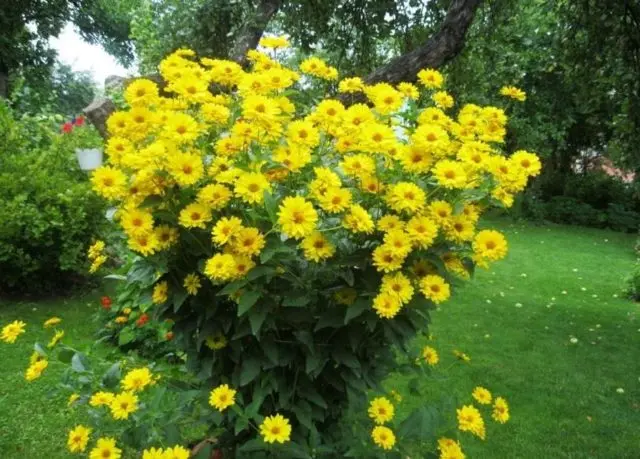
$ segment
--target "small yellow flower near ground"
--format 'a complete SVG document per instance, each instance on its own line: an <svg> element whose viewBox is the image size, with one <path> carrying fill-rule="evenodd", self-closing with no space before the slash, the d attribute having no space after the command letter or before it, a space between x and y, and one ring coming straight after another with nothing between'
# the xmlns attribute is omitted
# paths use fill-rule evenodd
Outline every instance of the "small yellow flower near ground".
<svg viewBox="0 0 640 459"><path fill-rule="evenodd" d="M202 284L200 278L196 272L189 274L185 277L183 285L189 295L196 295Z"/></svg>
<svg viewBox="0 0 640 459"><path fill-rule="evenodd" d="M119 316L114 319L115 323L118 324L123 324L127 322L128 321L128 317L126 315L124 316Z"/></svg>
<svg viewBox="0 0 640 459"><path fill-rule="evenodd" d="M154 287L152 295L152 300L154 304L160 304L166 302L168 298L168 285L167 281L158 282Z"/></svg>
<svg viewBox="0 0 640 459"><path fill-rule="evenodd" d="M154 447L147 449L143 450L143 452L142 459L165 459L165 451L161 448L155 448Z"/></svg>
<svg viewBox="0 0 640 459"><path fill-rule="evenodd" d="M439 361L439 356L437 352L434 348L429 346L425 346L423 349L423 358L424 358L428 365L432 366L436 365Z"/></svg>
<svg viewBox="0 0 640 459"><path fill-rule="evenodd" d="M189 459L190 455L190 451L182 446L177 445L172 448L167 448L164 453L161 459Z"/></svg>
<svg viewBox="0 0 640 459"><path fill-rule="evenodd" d="M479 386L473 389L472 395L475 400L479 403L485 405L491 404L492 400L492 396L489 390L483 387Z"/></svg>
<svg viewBox="0 0 640 459"><path fill-rule="evenodd" d="M17 337L25 332L26 323L21 321L17 320L3 327L0 337L0 340L10 344L15 343Z"/></svg>
<svg viewBox="0 0 640 459"><path fill-rule="evenodd" d="M54 316L44 322L43 325L44 328L49 328L61 323L62 319L59 318Z"/></svg>
<svg viewBox="0 0 640 459"><path fill-rule="evenodd" d="M427 275L420 280L420 289L424 296L437 304L446 301L450 296L450 286L441 276L435 275Z"/></svg>
<svg viewBox="0 0 640 459"><path fill-rule="evenodd" d="M394 406L387 398L383 397L378 397L371 401L368 411L369 417L374 420L375 424L383 424L389 421L393 418L394 414Z"/></svg>
<svg viewBox="0 0 640 459"><path fill-rule="evenodd" d="M109 406L112 402L114 398L114 394L110 392L101 391L92 395L89 401L89 404L94 407L103 406Z"/></svg>
<svg viewBox="0 0 640 459"><path fill-rule="evenodd" d="M500 89L500 95L516 100L523 103L526 99L526 92L516 87L512 86L505 86Z"/></svg>
<svg viewBox="0 0 640 459"><path fill-rule="evenodd" d="M122 450L116 447L116 440L113 438L101 438L97 440L97 445L90 451L89 459L121 459Z"/></svg>
<svg viewBox="0 0 640 459"><path fill-rule="evenodd" d="M227 408L235 404L235 400L236 390L231 389L226 383L217 387L211 391L209 400L209 404L213 407L217 409L221 412Z"/></svg>
<svg viewBox="0 0 640 459"><path fill-rule="evenodd" d="M471 361L471 358L465 353L458 350L454 350L453 353L455 357L459 360L464 361L462 362L467 362Z"/></svg>
<svg viewBox="0 0 640 459"><path fill-rule="evenodd" d="M130 391L134 392L143 390L146 386L154 384L153 377L153 373L146 367L135 369L129 371L125 376L122 381L122 386L125 391Z"/></svg>
<svg viewBox="0 0 640 459"><path fill-rule="evenodd" d="M67 444L69 451L73 453L76 452L84 452L86 448L88 442L91 429L86 427L82 425L78 425L69 432Z"/></svg>
<svg viewBox="0 0 640 459"><path fill-rule="evenodd" d="M484 440L485 438L485 426L484 421L478 409L471 405L466 405L457 410L458 426L459 430L471 432L473 434Z"/></svg>
<svg viewBox="0 0 640 459"><path fill-rule="evenodd" d="M58 330L47 345L47 347L51 349L51 348L55 347L60 340L64 337L65 333L63 330Z"/></svg>
<svg viewBox="0 0 640 459"><path fill-rule="evenodd" d="M138 409L138 397L131 392L122 392L122 393L115 395L110 405L111 412L114 419L119 420L124 420L128 419L130 414L134 412Z"/></svg>
<svg viewBox="0 0 640 459"><path fill-rule="evenodd" d="M503 424L507 422L510 418L509 407L505 399L501 397L496 397L493 408L492 418L498 422Z"/></svg>
<svg viewBox="0 0 640 459"><path fill-rule="evenodd" d="M440 454L439 459L464 459L466 457L462 451L460 443L452 439L443 437L438 440L438 449L440 450Z"/></svg>
<svg viewBox="0 0 640 459"><path fill-rule="evenodd" d="M387 427L383 426L377 426L373 428L371 436L373 440L376 445L383 449L388 450L392 449L395 444L396 440L395 436L392 430Z"/></svg>
<svg viewBox="0 0 640 459"><path fill-rule="evenodd" d="M48 360L42 359L30 365L26 371L25 376L26 381L32 381L40 377L48 365Z"/></svg>
<svg viewBox="0 0 640 459"><path fill-rule="evenodd" d="M68 401L67 406L70 406L74 404L80 397L80 395L76 393L72 393L69 398Z"/></svg>
<svg viewBox="0 0 640 459"><path fill-rule="evenodd" d="M263 440L267 443L284 443L290 440L291 430L291 426L288 419L279 414L266 417L260 426L260 432L263 437Z"/></svg>

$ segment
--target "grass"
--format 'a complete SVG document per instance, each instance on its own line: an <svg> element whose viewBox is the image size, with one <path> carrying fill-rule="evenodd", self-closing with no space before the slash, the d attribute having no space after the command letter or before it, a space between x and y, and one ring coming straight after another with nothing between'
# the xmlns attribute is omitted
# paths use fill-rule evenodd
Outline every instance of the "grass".
<svg viewBox="0 0 640 459"><path fill-rule="evenodd" d="M636 458L640 447L640 437L637 433L640 422L640 306L619 297L623 278L633 266L633 236L605 231L572 227L519 225L500 220L496 225L507 234L511 250L507 259L492 266L489 271L479 271L474 281L458 290L454 298L434 313L432 332L435 339L429 343L441 353L441 362L433 377L423 381L426 397L419 400L406 395L398 410L406 413L415 405L437 399L444 392L454 395L462 403L471 403L470 391L480 384L510 401L512 420L505 425L498 425L487 419L487 440L483 442L463 433L461 439L467 456L477 458ZM45 342L51 333L38 328L37 324L54 315L62 316L67 335L75 340L71 344L77 347L90 344L94 327L89 318L98 304L96 296L85 296L71 300L36 302L0 302L0 325L20 318L32 325L16 345L0 345L0 359L3 363L3 375L0 381L0 457L8 459L39 457L66 458L64 433L77 418L73 410L65 408L64 396L45 403L47 381L54 382L59 374L53 365L38 383L27 384L22 377L34 338ZM453 348L466 352L473 359L468 364L454 363ZM402 378L391 378L389 386L403 386Z"/></svg>

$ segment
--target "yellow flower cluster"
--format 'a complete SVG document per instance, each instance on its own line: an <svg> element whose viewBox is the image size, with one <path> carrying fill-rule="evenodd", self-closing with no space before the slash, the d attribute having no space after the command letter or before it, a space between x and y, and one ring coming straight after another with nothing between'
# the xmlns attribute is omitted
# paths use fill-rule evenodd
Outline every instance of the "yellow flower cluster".
<svg viewBox="0 0 640 459"><path fill-rule="evenodd" d="M474 405L465 405L457 410L458 427L460 431L467 431L484 440L486 435L485 425L484 420L479 410ZM481 405L489 405L493 402L492 418L497 422L503 424L507 422L510 417L508 404L504 398L498 396L494 400L490 391L484 387L478 386L472 391L472 397ZM440 448L442 454L444 448Z"/></svg>
<svg viewBox="0 0 640 459"><path fill-rule="evenodd" d="M25 322L17 320L3 327L0 336L0 338L3 342L11 344L14 343L21 334L25 333L26 324Z"/></svg>
<svg viewBox="0 0 640 459"><path fill-rule="evenodd" d="M89 270L90 273L94 273L107 261L107 257L104 252L105 248L105 244L104 241L99 240L89 247L88 252L88 258L92 263Z"/></svg>
<svg viewBox="0 0 640 459"><path fill-rule="evenodd" d="M395 411L393 404L385 397L378 397L373 400L370 403L368 411L369 417L377 424L373 429L371 433L372 440L376 445L385 450L391 450L395 444L396 440L394 432L389 428L383 425L393 419Z"/></svg>
<svg viewBox="0 0 640 459"><path fill-rule="evenodd" d="M216 285L242 278L256 266L270 232L298 241L301 255L312 263L322 263L340 254L341 247L353 245L371 250L370 263L384 276L372 306L380 317L392 320L418 292L437 305L447 300L452 292L446 276L426 255L436 244L448 275L469 278L468 260L482 267L507 255L505 236L494 230L477 231L479 215L491 204L512 205L514 194L523 190L529 178L540 173L538 156L522 150L508 157L502 153L508 116L499 107L465 104L456 115L447 112L456 102L443 88L444 78L437 70L423 69L417 77L423 89L408 83L367 85L359 78L347 78L338 84L341 93L362 92L371 104L344 105L339 99L324 99L313 107L296 106L289 96L302 75L256 49L247 54L253 68L247 72L235 62L204 58L197 61L191 50L179 50L165 58L159 67L171 97L162 96L156 83L140 78L126 88L125 98L131 109L114 113L108 120L108 164L96 170L91 179L96 192L119 205L116 217L127 236L129 247L145 257L170 249L182 237L208 232L212 242L202 249L210 255L200 270ZM338 78L337 70L314 56L300 63L300 73L330 81ZM266 210L265 195L276 197L278 206L272 228L259 223L248 214ZM195 296L202 284L197 271L184 277L184 289ZM154 287L153 302L162 303L168 299L164 280ZM288 45L282 37L263 38L263 47L276 48ZM104 249L96 244L89 250L95 266ZM415 100L431 100L433 105L419 106ZM214 86L228 89L218 94L209 91Z"/></svg>

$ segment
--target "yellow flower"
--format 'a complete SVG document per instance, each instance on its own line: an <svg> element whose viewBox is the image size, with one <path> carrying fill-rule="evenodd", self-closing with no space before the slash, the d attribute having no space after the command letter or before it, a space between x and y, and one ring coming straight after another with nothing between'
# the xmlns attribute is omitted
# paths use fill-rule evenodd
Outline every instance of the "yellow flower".
<svg viewBox="0 0 640 459"><path fill-rule="evenodd" d="M326 190L324 194L318 197L318 202L321 208L327 212L334 213L338 213L347 209L351 203L352 199L352 195L350 191L344 188L337 188L333 187Z"/></svg>
<svg viewBox="0 0 640 459"><path fill-rule="evenodd" d="M168 299L168 281L161 281L154 286L152 297L153 304L158 304L165 303Z"/></svg>
<svg viewBox="0 0 640 459"><path fill-rule="evenodd" d="M388 399L384 397L378 397L371 401L368 411L369 417L377 424L383 424L393 419L394 415L394 407Z"/></svg>
<svg viewBox="0 0 640 459"><path fill-rule="evenodd" d="M212 336L208 337L205 342L206 346L213 350L219 350L224 348L227 344L227 340L225 336L220 333L217 333Z"/></svg>
<svg viewBox="0 0 640 459"><path fill-rule="evenodd" d="M125 101L131 106L148 106L157 102L159 97L159 90L157 84L150 80L142 78L135 80L127 85L124 95Z"/></svg>
<svg viewBox="0 0 640 459"><path fill-rule="evenodd" d="M90 266L89 273L93 274L94 273L107 261L107 257L103 255L100 255L94 259L92 265Z"/></svg>
<svg viewBox="0 0 640 459"><path fill-rule="evenodd" d="M325 238L321 232L316 231L305 237L300 245L304 252L304 257L312 261L319 262L331 257L335 252L336 248L329 240Z"/></svg>
<svg viewBox="0 0 640 459"><path fill-rule="evenodd" d="M445 109L453 107L454 103L454 98L445 91L439 91L432 95L432 99L436 104L440 108Z"/></svg>
<svg viewBox="0 0 640 459"><path fill-rule="evenodd" d="M60 322L61 324L62 319L59 318L54 316L45 321L43 325L44 328L49 328L59 324Z"/></svg>
<svg viewBox="0 0 640 459"><path fill-rule="evenodd" d="M350 78L346 78L341 81L338 86L338 91L342 93L353 93L360 92L364 89L365 85L361 78L357 77Z"/></svg>
<svg viewBox="0 0 640 459"><path fill-rule="evenodd" d="M497 231L493 230L483 230L477 234L473 242L474 253L479 257L485 260L492 261L496 261L505 257L507 252L507 242L503 235Z"/></svg>
<svg viewBox="0 0 640 459"><path fill-rule="evenodd" d="M101 166L93 171L91 178L94 190L99 194L105 198L111 200L119 199L125 196L127 191L127 176L120 170L110 166Z"/></svg>
<svg viewBox="0 0 640 459"><path fill-rule="evenodd" d="M25 379L28 381L32 381L40 377L44 371L48 366L48 361L44 358L31 364L27 369L25 375Z"/></svg>
<svg viewBox="0 0 640 459"><path fill-rule="evenodd" d="M385 274L382 279L381 291L397 297L401 302L405 304L409 302L413 296L414 290L410 280L401 272L397 272L392 274Z"/></svg>
<svg viewBox="0 0 640 459"><path fill-rule="evenodd" d="M265 191L269 192L271 191L271 187L268 181L264 175L259 173L249 172L251 173L245 173L240 176L235 185L234 193L244 201L249 204L259 204L263 202Z"/></svg>
<svg viewBox="0 0 640 459"><path fill-rule="evenodd" d="M160 249L165 249L170 247L177 242L178 238L178 229L171 227L168 225L160 225L155 228L154 232L155 238Z"/></svg>
<svg viewBox="0 0 640 459"><path fill-rule="evenodd" d="M193 185L199 181L204 174L204 167L200 155L195 153L178 153L169 157L167 164L167 170L169 172L179 185L184 187Z"/></svg>
<svg viewBox="0 0 640 459"><path fill-rule="evenodd" d="M63 338L65 334L63 330L58 330L60 331L56 331L56 332L50 341L47 345L47 347L51 349L51 348L55 347L58 342Z"/></svg>
<svg viewBox="0 0 640 459"><path fill-rule="evenodd" d="M492 396L489 390L483 387L479 386L473 389L472 395L475 400L479 403L485 405L490 404L492 400Z"/></svg>
<svg viewBox="0 0 640 459"><path fill-rule="evenodd" d="M143 450L143 452L142 459L166 459L165 452L162 448L155 448L154 447L147 449Z"/></svg>
<svg viewBox="0 0 640 459"><path fill-rule="evenodd" d="M250 227L248 228L242 228L234 234L231 246L232 250L236 254L244 255L248 257L254 256L259 254L265 244L265 239L264 237L257 228Z"/></svg>
<svg viewBox="0 0 640 459"><path fill-rule="evenodd" d="M377 295L374 299L373 303L373 307L377 315L383 318L390 319L396 316L402 307L402 303L397 296L384 292Z"/></svg>
<svg viewBox="0 0 640 459"><path fill-rule="evenodd" d="M468 362L472 359L466 354L458 350L454 350L453 353L458 359L464 362Z"/></svg>
<svg viewBox="0 0 640 459"><path fill-rule="evenodd" d="M357 291L352 288L345 288L338 289L334 294L334 298L337 303L349 306L354 303L357 297Z"/></svg>
<svg viewBox="0 0 640 459"><path fill-rule="evenodd" d="M164 453L161 459L189 459L191 456L191 452L187 449L181 446L177 445L172 448L167 448Z"/></svg>
<svg viewBox="0 0 640 459"><path fill-rule="evenodd" d="M216 254L206 261L204 273L210 278L217 281L225 281L231 279L235 273L235 261L232 255L228 254Z"/></svg>
<svg viewBox="0 0 640 459"><path fill-rule="evenodd" d="M0 339L6 343L15 343L17 337L25 332L26 323L21 321L17 320L3 327L0 337Z"/></svg>
<svg viewBox="0 0 640 459"><path fill-rule="evenodd" d="M454 161L446 160L442 160L435 165L432 171L439 184L445 188L452 189L460 189L465 188L467 181L467 175L461 163Z"/></svg>
<svg viewBox="0 0 640 459"><path fill-rule="evenodd" d="M72 393L69 398L68 401L67 406L70 406L74 404L80 397L80 395L76 393Z"/></svg>
<svg viewBox="0 0 640 459"><path fill-rule="evenodd" d="M498 422L503 424L507 422L510 418L509 409L508 405L505 399L501 397L496 397L493 408L492 418Z"/></svg>
<svg viewBox="0 0 640 459"><path fill-rule="evenodd" d="M75 453L84 452L87 446L91 430L91 429L86 427L82 425L77 425L69 432L67 444L68 448L70 452Z"/></svg>
<svg viewBox="0 0 640 459"><path fill-rule="evenodd" d="M196 295L201 286L202 286L200 278L196 272L187 275L184 279L183 285L189 295Z"/></svg>
<svg viewBox="0 0 640 459"><path fill-rule="evenodd" d="M199 136L200 128L196 120L192 117L184 113L172 112L165 123L162 135L168 140L177 144L183 144L192 142Z"/></svg>
<svg viewBox="0 0 640 459"><path fill-rule="evenodd" d="M89 401L89 404L94 407L105 406L110 406L114 398L114 394L110 392L101 391L92 395Z"/></svg>
<svg viewBox="0 0 640 459"><path fill-rule="evenodd" d="M397 85L397 89L407 98L413 100L417 100L419 97L419 92L418 88L414 85L406 82L402 82Z"/></svg>
<svg viewBox="0 0 640 459"><path fill-rule="evenodd" d="M472 405L466 405L457 410L458 428L462 431L468 431L484 440L485 438L485 426L484 421L479 411Z"/></svg>
<svg viewBox="0 0 640 459"><path fill-rule="evenodd" d="M275 49L285 48L290 46L289 42L286 37L282 36L264 36L259 40L259 45L263 47Z"/></svg>
<svg viewBox="0 0 640 459"><path fill-rule="evenodd" d="M526 100L526 93L522 90L516 87L512 86L503 86L500 90L500 95L511 98L518 101L523 102Z"/></svg>
<svg viewBox="0 0 640 459"><path fill-rule="evenodd" d="M318 215L312 204L301 197L297 196L294 197L290 196L285 198L279 208L278 217L278 222L282 229L282 232L288 236L297 239L301 239L311 234L314 230L318 219Z"/></svg>
<svg viewBox="0 0 640 459"><path fill-rule="evenodd" d="M126 374L121 383L124 390L134 392L138 391L142 391L145 387L154 383L153 376L152 372L146 367L131 370Z"/></svg>
<svg viewBox="0 0 640 459"><path fill-rule="evenodd" d="M433 348L429 346L425 346L423 349L422 353L423 357L427 363L428 365L432 366L436 365L439 361L439 357L437 351Z"/></svg>
<svg viewBox="0 0 640 459"><path fill-rule="evenodd" d="M266 417L260 426L260 432L263 437L263 440L267 443L284 443L290 441L291 430L291 426L288 419L279 414Z"/></svg>
<svg viewBox="0 0 640 459"><path fill-rule="evenodd" d="M224 384L215 388L211 391L209 400L209 404L221 412L231 406L235 405L235 400L236 390L230 389L228 385Z"/></svg>
<svg viewBox="0 0 640 459"><path fill-rule="evenodd" d="M450 287L441 276L435 275L428 275L420 279L420 289L424 296L437 304L447 300L450 296Z"/></svg>
<svg viewBox="0 0 640 459"><path fill-rule="evenodd" d="M128 321L128 317L126 316L119 316L114 319L114 320L116 324L123 324L127 322Z"/></svg>
<svg viewBox="0 0 640 459"><path fill-rule="evenodd" d="M115 395L110 405L111 414L115 420L124 420L128 419L130 414L134 412L138 409L138 397L132 392L122 392L116 395Z"/></svg>
<svg viewBox="0 0 640 459"><path fill-rule="evenodd" d="M236 233L242 229L242 221L236 217L224 217L219 219L213 228L212 233L212 238L215 243L219 245L223 245L230 241L236 234Z"/></svg>
<svg viewBox="0 0 640 459"><path fill-rule="evenodd" d="M404 258L411 252L412 244L406 232L400 229L392 230L385 233L383 239L383 244L387 247L397 256Z"/></svg>
<svg viewBox="0 0 640 459"><path fill-rule="evenodd" d="M416 215L409 220L406 224L406 233L410 242L415 246L424 249L428 248L434 241L438 233L438 228L434 221L425 216L420 216Z"/></svg>
<svg viewBox="0 0 640 459"><path fill-rule="evenodd" d="M354 204L349 207L349 212L343 217L343 226L354 233L363 233L368 234L373 232L375 228L375 224L371 216L365 208L357 204Z"/></svg>
<svg viewBox="0 0 640 459"><path fill-rule="evenodd" d="M443 75L439 71L432 69L428 68L419 71L417 75L419 82L427 88L432 89L436 89L441 87L443 83L444 79Z"/></svg>
<svg viewBox="0 0 640 459"><path fill-rule="evenodd" d="M380 218L377 223L377 229L381 231L386 232L393 230L403 230L405 223L397 215L389 214Z"/></svg>
<svg viewBox="0 0 640 459"><path fill-rule="evenodd" d="M452 439L443 437L438 440L438 449L440 450L440 454L439 459L464 459L466 457L462 451L460 443Z"/></svg>
<svg viewBox="0 0 640 459"><path fill-rule="evenodd" d="M373 250L373 263L379 271L387 273L400 269L406 257L406 255L398 253L395 249L384 244L382 244Z"/></svg>
<svg viewBox="0 0 640 459"><path fill-rule="evenodd" d="M535 176L539 175L542 165L537 155L530 153L524 150L518 150L509 158L512 163L520 167L529 176Z"/></svg>
<svg viewBox="0 0 640 459"><path fill-rule="evenodd" d="M116 440L113 438L101 438L97 440L97 446L90 451L89 459L121 459L122 450L116 447Z"/></svg>
<svg viewBox="0 0 640 459"><path fill-rule="evenodd" d="M225 186L221 184L210 184L200 189L197 197L198 201L216 210L222 209L228 204L232 197L232 192Z"/></svg>
<svg viewBox="0 0 640 459"><path fill-rule="evenodd" d="M372 438L375 444L384 450L388 450L392 449L395 444L396 440L395 436L392 430L387 427L383 426L375 426L372 431Z"/></svg>
<svg viewBox="0 0 640 459"><path fill-rule="evenodd" d="M187 228L205 228L207 223L212 219L212 215L210 209L199 201L188 205L180 211L179 220L180 225Z"/></svg>
<svg viewBox="0 0 640 459"><path fill-rule="evenodd" d="M98 240L88 248L88 257L91 261L92 260L96 258L102 254L105 248L105 244L104 241Z"/></svg>
<svg viewBox="0 0 640 459"><path fill-rule="evenodd" d="M429 213L432 219L441 227L446 228L450 223L450 219L453 213L453 209L451 205L446 201L438 200L431 203L429 207Z"/></svg>
<svg viewBox="0 0 640 459"><path fill-rule="evenodd" d="M388 204L394 211L399 212L405 211L412 214L420 210L424 207L426 200L426 196L423 190L416 184L408 182L398 182L398 183L390 187L387 193L386 200Z"/></svg>
<svg viewBox="0 0 640 459"><path fill-rule="evenodd" d="M289 143L299 146L303 146L309 148L314 148L319 144L320 138L318 130L314 127L312 123L307 121L298 120L289 123L287 130L287 139Z"/></svg>

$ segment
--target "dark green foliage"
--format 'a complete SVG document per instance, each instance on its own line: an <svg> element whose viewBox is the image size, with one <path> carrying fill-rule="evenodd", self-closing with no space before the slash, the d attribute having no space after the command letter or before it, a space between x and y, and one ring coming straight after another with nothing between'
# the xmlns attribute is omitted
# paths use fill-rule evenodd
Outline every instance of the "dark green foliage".
<svg viewBox="0 0 640 459"><path fill-rule="evenodd" d="M73 152L65 147L63 139L58 135L58 125L54 117L23 117L16 121L5 105L0 104L0 273L0 292L24 291L33 294L65 288L81 279L86 270L86 250L104 220L104 204L91 193L87 175L78 169Z"/></svg>

